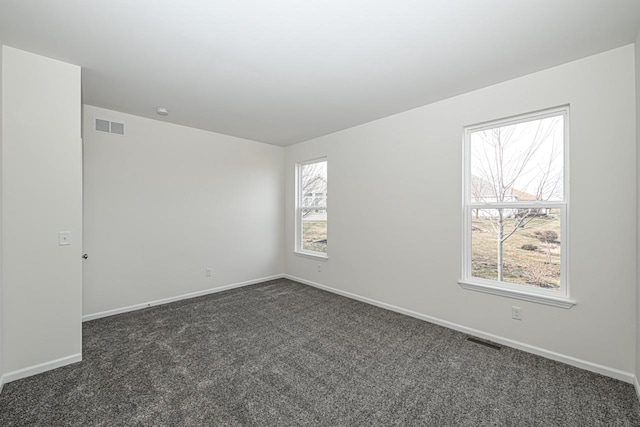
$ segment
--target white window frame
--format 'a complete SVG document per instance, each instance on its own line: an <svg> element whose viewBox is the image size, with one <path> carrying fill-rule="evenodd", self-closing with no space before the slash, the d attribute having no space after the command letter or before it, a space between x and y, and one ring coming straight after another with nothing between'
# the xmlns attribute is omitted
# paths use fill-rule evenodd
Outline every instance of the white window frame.
<svg viewBox="0 0 640 427"><path fill-rule="evenodd" d="M302 178L301 170L303 166L316 163L327 162L327 184L328 182L328 161L327 157L322 157L296 163L295 168L295 212L294 253L300 255L323 260L328 260L328 244L327 247L327 253L305 249L303 247L302 240L303 236L302 225L303 227L302 213L305 208L303 204L304 197L309 197L316 198L315 193L312 193L312 196L306 196L302 192ZM314 210L324 210L327 215L327 231L328 229L328 201L325 200L325 207L313 207Z"/></svg>
<svg viewBox="0 0 640 427"><path fill-rule="evenodd" d="M569 119L569 105L558 107L464 127L463 148L463 253L462 279L458 283L465 289L519 299L568 309L577 303L570 298L568 274L569 270L569 229L568 225L569 211L569 132L570 128ZM562 115L564 120L563 161L563 201L543 202L474 202L471 197L471 140L470 135L475 132L504 126L517 124ZM561 274L559 290L551 290L502 281L472 277L472 210L477 209L495 209L497 208L517 209L536 208L551 208L560 210L562 245L560 257L560 266Z"/></svg>

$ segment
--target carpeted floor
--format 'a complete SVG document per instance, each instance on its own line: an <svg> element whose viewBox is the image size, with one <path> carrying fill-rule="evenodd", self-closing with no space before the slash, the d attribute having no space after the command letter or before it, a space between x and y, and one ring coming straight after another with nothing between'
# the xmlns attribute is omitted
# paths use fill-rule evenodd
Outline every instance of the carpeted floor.
<svg viewBox="0 0 640 427"><path fill-rule="evenodd" d="M549 426L640 425L640 406L632 385L512 349L496 350L467 341L460 333L283 279L84 323L83 332L83 362L7 384L0 396L0 426L182 426L305 425L322 426L394 425L465 426Z"/></svg>

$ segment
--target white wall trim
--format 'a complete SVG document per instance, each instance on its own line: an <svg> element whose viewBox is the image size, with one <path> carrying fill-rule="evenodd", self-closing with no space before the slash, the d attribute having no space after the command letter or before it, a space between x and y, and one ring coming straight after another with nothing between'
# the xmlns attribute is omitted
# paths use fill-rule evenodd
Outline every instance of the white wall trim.
<svg viewBox="0 0 640 427"><path fill-rule="evenodd" d="M574 366L583 369L600 374L629 383L635 384L636 390L640 390L637 380L634 374L552 351L541 348L471 328L434 317L399 307L328 286L290 275L284 274L285 278L356 300L409 316L478 337L520 350Z"/></svg>
<svg viewBox="0 0 640 427"><path fill-rule="evenodd" d="M129 312L186 299L202 296L241 287L286 277L282 274L274 275L246 281L222 286L175 296L138 304L91 314L83 315L81 320L84 322L123 313Z"/></svg>
<svg viewBox="0 0 640 427"><path fill-rule="evenodd" d="M637 396L639 399L640 401L640 384L636 375L634 375L633 378L633 384L634 384Z"/></svg>
<svg viewBox="0 0 640 427"><path fill-rule="evenodd" d="M17 370L3 375L1 382L3 385L7 383L38 374L61 367L82 361L82 354L78 353L72 355L53 360Z"/></svg>
<svg viewBox="0 0 640 427"><path fill-rule="evenodd" d="M4 376L0 376L0 393L1 395L5 382L5 378Z"/></svg>

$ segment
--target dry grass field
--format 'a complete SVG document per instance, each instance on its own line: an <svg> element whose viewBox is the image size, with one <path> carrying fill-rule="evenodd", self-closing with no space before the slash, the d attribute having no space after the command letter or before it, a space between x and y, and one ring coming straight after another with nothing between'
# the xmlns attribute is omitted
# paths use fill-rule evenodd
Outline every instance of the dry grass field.
<svg viewBox="0 0 640 427"><path fill-rule="evenodd" d="M526 218L525 222L531 220L523 228L519 227L517 231L503 243L504 264L503 271L504 275L503 280L509 282L554 289L560 286L560 264L561 242L560 220L557 214L552 212L549 216L544 216L533 218ZM494 228L495 220L485 217L480 217L472 219L472 262L473 276L490 279L497 279L497 235ZM505 234L514 228L516 218L506 218L505 223Z"/></svg>
<svg viewBox="0 0 640 427"><path fill-rule="evenodd" d="M307 220L303 220L303 249L308 250L326 253L327 251L327 221Z"/></svg>

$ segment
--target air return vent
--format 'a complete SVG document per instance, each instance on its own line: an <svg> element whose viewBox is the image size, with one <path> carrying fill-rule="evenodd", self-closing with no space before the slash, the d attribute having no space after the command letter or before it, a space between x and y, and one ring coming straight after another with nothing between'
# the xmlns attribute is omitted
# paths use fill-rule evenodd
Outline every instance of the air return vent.
<svg viewBox="0 0 640 427"><path fill-rule="evenodd" d="M96 119L95 123L95 127L96 131L111 133L120 135L124 135L124 123L112 122L101 119Z"/></svg>
<svg viewBox="0 0 640 427"><path fill-rule="evenodd" d="M124 124L115 122L111 122L111 133L122 135L124 135Z"/></svg>
<svg viewBox="0 0 640 427"><path fill-rule="evenodd" d="M488 347L497 350L499 350L503 347L500 345L487 340L481 339L477 337L471 336L467 336L466 339L468 341Z"/></svg>
<svg viewBox="0 0 640 427"><path fill-rule="evenodd" d="M96 119L96 131L106 132L110 132L110 122L106 120L98 119Z"/></svg>

